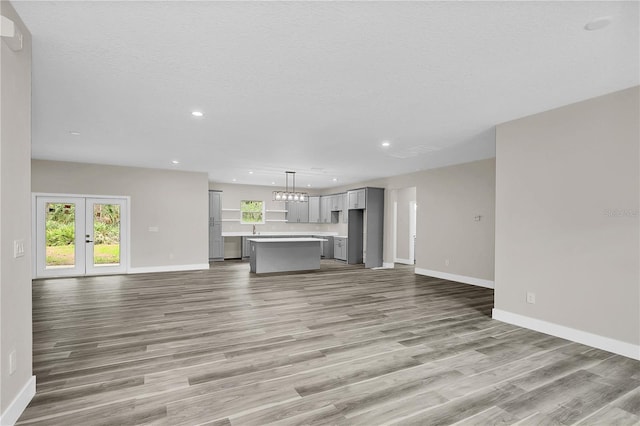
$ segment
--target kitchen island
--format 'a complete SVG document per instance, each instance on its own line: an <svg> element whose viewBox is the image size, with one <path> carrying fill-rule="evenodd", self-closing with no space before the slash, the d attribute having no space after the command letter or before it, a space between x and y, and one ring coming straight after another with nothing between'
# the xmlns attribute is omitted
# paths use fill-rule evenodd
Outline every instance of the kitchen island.
<svg viewBox="0 0 640 426"><path fill-rule="evenodd" d="M320 269L321 249L321 243L327 239L305 237L307 238L252 238L248 239L250 246L250 270L254 273L265 273L294 271L315 270Z"/></svg>

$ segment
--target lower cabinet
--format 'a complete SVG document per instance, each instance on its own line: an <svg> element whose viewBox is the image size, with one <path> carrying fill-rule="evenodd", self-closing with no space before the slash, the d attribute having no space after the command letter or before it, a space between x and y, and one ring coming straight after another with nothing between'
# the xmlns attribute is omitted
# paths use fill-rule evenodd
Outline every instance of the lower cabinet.
<svg viewBox="0 0 640 426"><path fill-rule="evenodd" d="M325 259L333 259L334 257L334 237L328 236L324 236L320 238L322 238L328 240L324 242L323 243L323 247L322 254Z"/></svg>
<svg viewBox="0 0 640 426"><path fill-rule="evenodd" d="M334 258L340 260L346 261L347 259L348 238L340 237L334 237Z"/></svg>
<svg viewBox="0 0 640 426"><path fill-rule="evenodd" d="M251 253L250 248L250 242L247 240L254 237L248 237L244 236L243 238L242 236L242 258L249 258Z"/></svg>
<svg viewBox="0 0 640 426"><path fill-rule="evenodd" d="M222 223L220 222L210 223L209 230L209 260L224 260L224 240L222 236Z"/></svg>

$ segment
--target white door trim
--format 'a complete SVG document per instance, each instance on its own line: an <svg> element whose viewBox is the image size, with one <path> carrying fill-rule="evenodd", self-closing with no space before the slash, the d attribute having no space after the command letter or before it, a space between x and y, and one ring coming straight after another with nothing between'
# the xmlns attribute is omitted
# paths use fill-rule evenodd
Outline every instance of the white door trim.
<svg viewBox="0 0 640 426"><path fill-rule="evenodd" d="M398 220L398 205L397 201L393 201L393 248L392 259L395 261L393 262L397 261L397 244L398 234L397 230Z"/></svg>
<svg viewBox="0 0 640 426"><path fill-rule="evenodd" d="M413 200L409 202L409 259L411 264L415 264L415 246L417 231L417 202Z"/></svg>

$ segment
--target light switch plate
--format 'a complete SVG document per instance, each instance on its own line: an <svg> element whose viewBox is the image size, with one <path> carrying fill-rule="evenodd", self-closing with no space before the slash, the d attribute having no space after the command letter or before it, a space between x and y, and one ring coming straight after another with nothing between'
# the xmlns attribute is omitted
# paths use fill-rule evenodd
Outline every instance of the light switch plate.
<svg viewBox="0 0 640 426"><path fill-rule="evenodd" d="M23 239L18 239L20 240L14 240L14 258L23 257L25 254L25 244Z"/></svg>

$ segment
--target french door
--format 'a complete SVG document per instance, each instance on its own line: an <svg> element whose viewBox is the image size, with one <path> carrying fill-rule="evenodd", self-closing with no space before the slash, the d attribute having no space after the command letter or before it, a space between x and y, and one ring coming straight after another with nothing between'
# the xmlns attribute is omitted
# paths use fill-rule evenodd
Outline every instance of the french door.
<svg viewBox="0 0 640 426"><path fill-rule="evenodd" d="M128 221L127 198L104 198L36 196L35 242L36 246L36 277L95 275L125 273L127 269L127 243Z"/></svg>

